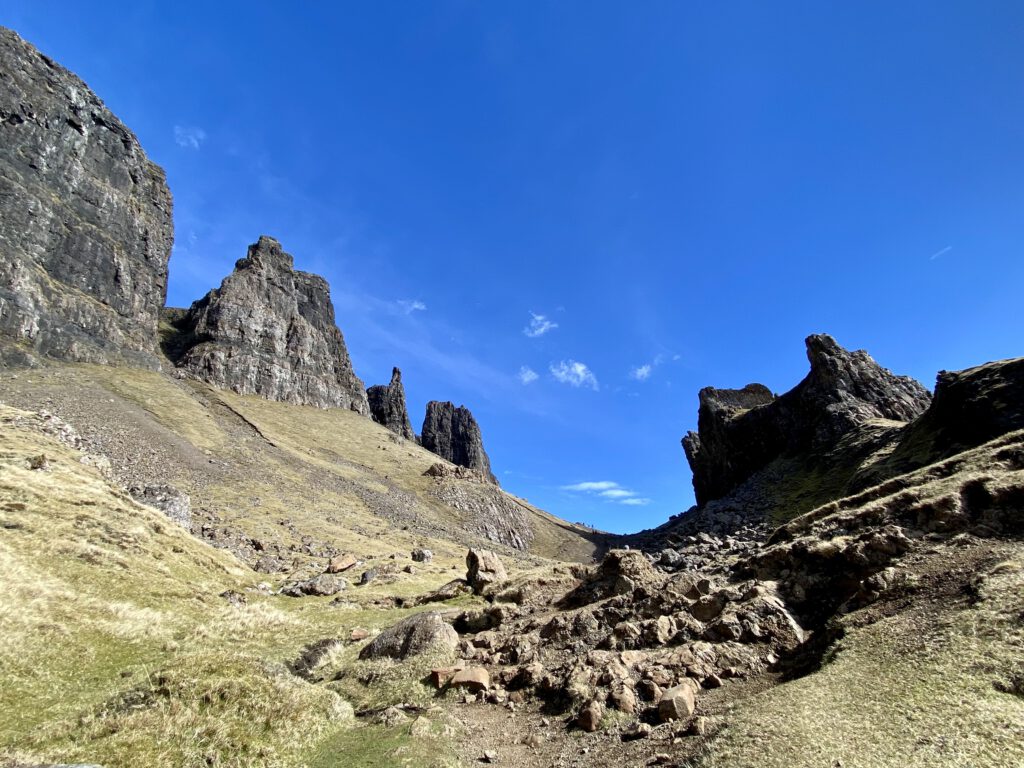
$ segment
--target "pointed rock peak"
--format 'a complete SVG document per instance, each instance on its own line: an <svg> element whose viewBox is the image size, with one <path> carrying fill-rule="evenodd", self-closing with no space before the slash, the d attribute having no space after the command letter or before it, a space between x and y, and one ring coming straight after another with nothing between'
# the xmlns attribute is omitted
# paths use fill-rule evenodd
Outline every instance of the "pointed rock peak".
<svg viewBox="0 0 1024 768"><path fill-rule="evenodd" d="M482 437L478 424L469 409L463 406L456 407L450 402L432 401L428 403L421 433L421 443L423 447L454 464L479 471L496 483L496 479L491 472L489 459L483 446Z"/></svg>
<svg viewBox="0 0 1024 768"><path fill-rule="evenodd" d="M323 407L343 407L369 416L366 391L353 370L342 334L335 324L328 283L320 276L293 270L293 260L275 239L265 236L249 247L247 257L237 262L235 271L173 323L180 333L174 343L176 364L193 376L211 384L245 394L256 394L271 400Z"/></svg>
<svg viewBox="0 0 1024 768"><path fill-rule="evenodd" d="M261 268L284 272L294 271L294 260L292 256L284 251L279 241L272 237L265 235L261 235L256 243L252 244L248 247L247 256L236 263L236 270L242 270L256 268Z"/></svg>
<svg viewBox="0 0 1024 768"><path fill-rule="evenodd" d="M388 385L379 385L371 386L367 391L367 397L371 416L373 420L395 433L409 440L416 440L408 416L404 390L400 368L394 367L392 373L391 380Z"/></svg>

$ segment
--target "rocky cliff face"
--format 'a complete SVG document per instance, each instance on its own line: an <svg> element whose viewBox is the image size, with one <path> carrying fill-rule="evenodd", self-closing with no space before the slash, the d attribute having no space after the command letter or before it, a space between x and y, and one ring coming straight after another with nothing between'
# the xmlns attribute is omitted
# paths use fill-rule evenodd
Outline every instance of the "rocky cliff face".
<svg viewBox="0 0 1024 768"><path fill-rule="evenodd" d="M22 360L34 353L75 361L122 362L158 368L156 349L159 314L166 298L167 268L173 237L171 196L162 170L147 159L136 138L81 80L8 30L0 27L0 335L7 340L5 357Z"/></svg>
<svg viewBox="0 0 1024 768"><path fill-rule="evenodd" d="M387 385L375 385L367 389L367 396L370 412L373 420L406 439L415 440L415 436L408 416L405 395L401 377L401 371L395 366L392 373L391 382Z"/></svg>
<svg viewBox="0 0 1024 768"><path fill-rule="evenodd" d="M247 257L238 261L234 272L217 288L192 305L188 312L166 315L178 332L165 346L179 368L211 384L245 394L256 394L271 400L322 407L339 407L370 415L364 385L354 373L341 332L337 328L327 282L320 276L294 270L293 260L275 239L265 236L249 248Z"/></svg>
<svg viewBox="0 0 1024 768"><path fill-rule="evenodd" d="M930 393L913 379L895 375L878 365L865 351L847 352L828 335L814 335L805 340L811 369L807 377L793 389L777 398L764 386L755 383L740 390L705 389L701 391L697 433L690 432L682 442L694 476L694 487L698 505L723 497L776 458L809 452L824 453L851 431L875 418L906 422L918 417L930 404Z"/></svg>
<svg viewBox="0 0 1024 768"><path fill-rule="evenodd" d="M497 483L491 471L489 459L484 449L480 429L471 412L463 406L456 407L450 402L430 401L427 406L426 414L421 433L421 446L454 464L477 470Z"/></svg>

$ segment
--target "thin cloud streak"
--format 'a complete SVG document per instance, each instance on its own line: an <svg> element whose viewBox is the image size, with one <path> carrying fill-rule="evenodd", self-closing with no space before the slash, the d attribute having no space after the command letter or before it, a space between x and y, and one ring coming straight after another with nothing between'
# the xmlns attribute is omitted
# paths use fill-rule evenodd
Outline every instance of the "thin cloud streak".
<svg viewBox="0 0 1024 768"><path fill-rule="evenodd" d="M951 246L946 246L929 257L929 260L935 260L939 258L952 250L954 248Z"/></svg>
<svg viewBox="0 0 1024 768"><path fill-rule="evenodd" d="M523 329L523 334L530 338L536 338L542 336L552 330L558 328L558 324L550 320L544 315L531 312L531 320L528 326Z"/></svg>

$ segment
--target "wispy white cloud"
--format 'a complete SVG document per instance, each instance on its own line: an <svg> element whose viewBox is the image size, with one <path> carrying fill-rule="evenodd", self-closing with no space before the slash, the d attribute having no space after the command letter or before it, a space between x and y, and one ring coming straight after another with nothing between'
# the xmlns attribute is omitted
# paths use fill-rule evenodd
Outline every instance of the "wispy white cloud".
<svg viewBox="0 0 1024 768"><path fill-rule="evenodd" d="M643 506L651 503L651 499L639 496L635 491L622 487L619 483L612 481L585 481L570 485L562 486L560 490L596 496L610 503L615 503L630 506Z"/></svg>
<svg viewBox="0 0 1024 768"><path fill-rule="evenodd" d="M932 254L929 258L929 260L935 260L939 258L952 250L954 248L951 246L947 246Z"/></svg>
<svg viewBox="0 0 1024 768"><path fill-rule="evenodd" d="M571 359L557 363L552 363L549 367L550 372L555 379L561 383L568 384L575 387L587 386L595 391L599 391L599 384L596 377L586 364Z"/></svg>
<svg viewBox="0 0 1024 768"><path fill-rule="evenodd" d="M531 320L528 326L523 329L523 333L528 337L533 338L539 337L554 329L558 328L558 324L552 321L544 315L531 312Z"/></svg>
<svg viewBox="0 0 1024 768"><path fill-rule="evenodd" d="M419 300L397 300L396 303L401 310L406 314L410 314L416 311L427 311L427 305L423 302Z"/></svg>
<svg viewBox="0 0 1024 768"><path fill-rule="evenodd" d="M529 367L524 365L520 369L517 375L518 378L522 384L527 385L535 381L539 378L539 375Z"/></svg>
<svg viewBox="0 0 1024 768"><path fill-rule="evenodd" d="M175 142L182 147L188 149L198 150L206 138L206 133L202 128L191 126L185 126L175 125L173 129Z"/></svg>
<svg viewBox="0 0 1024 768"><path fill-rule="evenodd" d="M630 374L630 378L639 381L646 381L651 375L653 368L651 364L645 364L631 370Z"/></svg>
<svg viewBox="0 0 1024 768"><path fill-rule="evenodd" d="M586 481L570 485L562 486L560 490L579 492L585 492L604 491L619 488L618 483L611 481Z"/></svg>

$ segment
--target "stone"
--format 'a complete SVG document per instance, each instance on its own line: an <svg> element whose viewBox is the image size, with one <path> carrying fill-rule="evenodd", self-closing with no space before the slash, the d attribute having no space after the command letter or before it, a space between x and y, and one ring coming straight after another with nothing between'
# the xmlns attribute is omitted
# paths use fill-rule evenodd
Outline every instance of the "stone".
<svg viewBox="0 0 1024 768"><path fill-rule="evenodd" d="M496 554L487 550L470 549L467 555L467 581L473 590L474 594L481 595L489 587L503 583L508 577L507 572L503 564Z"/></svg>
<svg viewBox="0 0 1024 768"><path fill-rule="evenodd" d="M316 596L330 596L347 589L349 583L346 579L330 574L322 574L314 578L293 583L282 588L281 593L288 596L297 597L309 595Z"/></svg>
<svg viewBox="0 0 1024 768"><path fill-rule="evenodd" d="M375 385L367 389L367 399L372 419L396 434L408 440L416 440L407 412L405 394L400 371L396 366L392 372L392 376L389 385Z"/></svg>
<svg viewBox="0 0 1024 768"><path fill-rule="evenodd" d="M135 485L128 488L129 493L135 501L157 509L164 513L169 519L188 530L192 523L190 496L169 485L153 485L141 486Z"/></svg>
<svg viewBox="0 0 1024 768"><path fill-rule="evenodd" d="M167 310L164 318L175 333L165 337L164 350L182 372L215 386L244 394L255 394L270 400L321 407L344 408L369 416L369 408L363 384L354 373L342 334L336 325L328 284L321 276L295 270L292 256L284 252L278 240L262 235L217 290L211 291L187 310Z"/></svg>
<svg viewBox="0 0 1024 768"><path fill-rule="evenodd" d="M638 722L630 725L621 733L621 737L622 741L632 741L647 738L651 735L652 728L649 724L642 722Z"/></svg>
<svg viewBox="0 0 1024 768"><path fill-rule="evenodd" d="M479 693L487 690L490 686L490 676L487 670L481 667L469 667L457 671L452 677L449 684L452 688L468 690L473 693Z"/></svg>
<svg viewBox="0 0 1024 768"><path fill-rule="evenodd" d="M419 562L423 563L430 562L433 558L433 552L428 549L418 548L411 551L411 559L415 562Z"/></svg>
<svg viewBox="0 0 1024 768"><path fill-rule="evenodd" d="M374 568L370 568L362 573L358 583L359 586L366 586L375 580L378 575L378 569Z"/></svg>
<svg viewBox="0 0 1024 768"><path fill-rule="evenodd" d="M355 627L350 632L350 640L354 642L363 640L369 637L369 631L364 628L360 627Z"/></svg>
<svg viewBox="0 0 1024 768"><path fill-rule="evenodd" d="M326 569L326 573L334 574L344 572L357 565L359 561L351 554L344 553L331 558Z"/></svg>
<svg viewBox="0 0 1024 768"><path fill-rule="evenodd" d="M687 720L692 716L695 708L695 700L693 687L688 682L671 688L664 692L658 706L659 717L663 723L674 720L680 721Z"/></svg>
<svg viewBox="0 0 1024 768"><path fill-rule="evenodd" d="M491 471L489 459L484 449L481 432L477 423L471 412L464 406L455 407L451 402L430 401L427 405L426 413L421 432L420 440L423 447L455 465L477 470L492 482L498 483Z"/></svg>
<svg viewBox="0 0 1024 768"><path fill-rule="evenodd" d="M831 337L823 334L806 338L810 372L795 388L778 397L761 384L752 384L739 390L706 388L699 392L698 432L690 432L682 441L693 475L694 490L699 506L724 496L779 456L828 451L847 433L875 418L909 422L919 416L929 405L931 397L927 390L912 378L895 375L878 365L865 351L848 352Z"/></svg>
<svg viewBox="0 0 1024 768"><path fill-rule="evenodd" d="M383 631L360 652L359 659L386 658L404 659L421 654L429 650L436 650L454 653L459 641L457 632L435 612L424 612L407 617L393 626Z"/></svg>
<svg viewBox="0 0 1024 768"><path fill-rule="evenodd" d="M445 686L457 672L465 667L461 662L457 666L445 667L432 669L429 676L432 684L439 690Z"/></svg>
<svg viewBox="0 0 1024 768"><path fill-rule="evenodd" d="M604 716L604 706L598 701L592 700L581 709L575 720L575 724L580 728L586 732L595 732L600 726Z"/></svg>
<svg viewBox="0 0 1024 768"><path fill-rule="evenodd" d="M609 698L612 706L617 710L626 714L634 714L637 709L637 698L635 692L627 686L623 686L612 692Z"/></svg>
<svg viewBox="0 0 1024 768"><path fill-rule="evenodd" d="M158 326L167 291L168 262L173 241L172 201L163 170L148 159L135 136L79 78L4 27L0 31L0 212L0 361L30 362L33 354L73 361L126 364L159 369Z"/></svg>
<svg viewBox="0 0 1024 768"><path fill-rule="evenodd" d="M481 760L486 763L493 763L497 762L498 758L497 752L490 750L484 750Z"/></svg>

